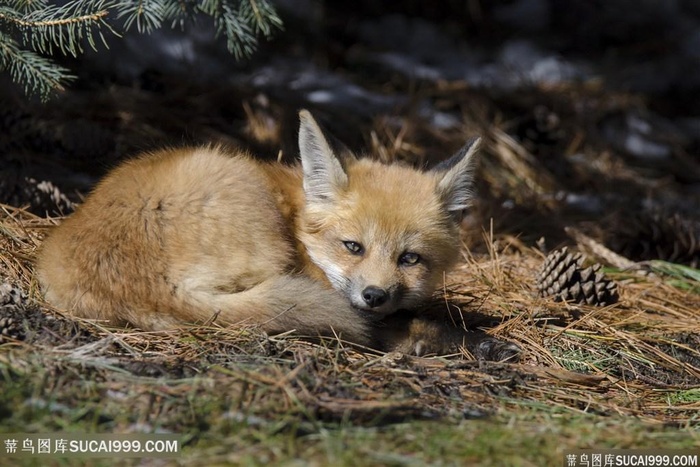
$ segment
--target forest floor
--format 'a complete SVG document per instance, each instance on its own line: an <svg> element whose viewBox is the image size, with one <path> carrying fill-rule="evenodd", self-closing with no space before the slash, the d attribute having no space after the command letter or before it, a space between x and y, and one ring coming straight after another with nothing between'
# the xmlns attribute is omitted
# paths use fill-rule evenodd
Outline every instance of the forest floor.
<svg viewBox="0 0 700 467"><path fill-rule="evenodd" d="M358 46L351 50L356 69L339 68L327 75L328 62L285 71L286 62L275 63L300 85L269 84L269 70L259 65L215 86L145 70L133 82L117 77L90 81L88 71L74 87L45 105L6 92L2 97L0 243L0 429L4 433L170 433L178 435L184 450L168 459L123 459L123 463L338 465L562 465L565 453L583 449L683 449L697 454L700 443L700 301L700 139L685 131L693 121L660 115L664 106L641 94L609 89L596 80L531 85L510 90L475 87L459 80L411 80L399 73L377 74ZM354 349L336 340L314 345L291 336L266 336L254 328L230 329L204 325L171 332L146 332L75 319L43 302L33 271L33 261L45 235L82 199L96 179L118 160L156 146L217 141L247 148L259 157L291 162L296 155L297 110L309 107L331 132L352 149L386 160L429 166L450 155L470 136L481 134L485 142L477 172L477 199L465 222L463 259L430 305L459 310L470 327L519 344L523 350L520 362L477 362L467 353L422 358ZM620 300L601 306L558 301L538 295L538 275L547 254L564 246L584 254L586 265L600 264L607 279L616 283Z"/></svg>

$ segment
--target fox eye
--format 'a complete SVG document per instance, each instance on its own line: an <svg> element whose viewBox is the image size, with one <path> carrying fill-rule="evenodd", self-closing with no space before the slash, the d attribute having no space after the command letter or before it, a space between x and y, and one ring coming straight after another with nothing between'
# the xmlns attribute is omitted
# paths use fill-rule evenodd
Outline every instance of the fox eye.
<svg viewBox="0 0 700 467"><path fill-rule="evenodd" d="M406 252L400 256L399 260L399 264L405 266L412 266L417 264L420 262L421 258L419 254L411 252Z"/></svg>
<svg viewBox="0 0 700 467"><path fill-rule="evenodd" d="M360 243L352 241L344 241L343 243L346 248L352 253L356 255L360 255L364 253L364 249L362 245Z"/></svg>

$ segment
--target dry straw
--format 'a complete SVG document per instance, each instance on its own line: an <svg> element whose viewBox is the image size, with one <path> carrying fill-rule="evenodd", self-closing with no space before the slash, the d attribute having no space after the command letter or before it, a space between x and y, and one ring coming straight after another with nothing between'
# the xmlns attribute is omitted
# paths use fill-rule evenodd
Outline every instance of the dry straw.
<svg viewBox="0 0 700 467"><path fill-rule="evenodd" d="M683 425L696 416L699 406L696 398L682 399L700 386L700 294L674 287L653 276L645 277L626 272L609 272L619 285L620 302L606 307L586 306L537 297L533 281L543 256L535 250L517 249L487 234L488 255L466 255L465 263L448 276L448 282L430 308L450 308L466 325L517 343L524 349L520 364L473 362L467 354L443 358L417 358L353 348L342 342L309 343L289 335L268 338L253 328L224 329L211 325L159 333L109 328L98 323L75 320L43 303L32 274L32 258L53 221L37 217L18 208L0 207L0 255L3 280L30 294L18 303L5 303L0 312L24 323L22 339L4 339L0 364L22 373L41 367L42 371L64 375L52 383L55 391L72 391L72 380L96 380L109 393L139 406L158 380L159 408L150 408L166 415L162 420L177 425L184 415L178 401L198 395L224 392L230 416L256 420L339 420L350 417L359 422L395 421L409 417L439 417L457 413L486 414L525 409L537 403L555 410L631 415L650 422Z"/></svg>

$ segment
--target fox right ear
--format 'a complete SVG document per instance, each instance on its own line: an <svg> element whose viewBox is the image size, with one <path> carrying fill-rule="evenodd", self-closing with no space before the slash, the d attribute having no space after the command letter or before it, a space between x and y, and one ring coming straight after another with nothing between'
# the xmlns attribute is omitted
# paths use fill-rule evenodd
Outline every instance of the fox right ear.
<svg viewBox="0 0 700 467"><path fill-rule="evenodd" d="M432 170L438 174L437 192L442 199L447 210L452 215L455 220L460 221L462 217L464 210L469 207L472 195L471 189L473 178L474 155L479 149L481 142L481 138L474 138L469 141L455 154L449 159L437 165Z"/></svg>
<svg viewBox="0 0 700 467"><path fill-rule="evenodd" d="M300 119L299 142L299 147L303 172L303 185L307 200L311 202L331 202L339 192L347 186L348 178L340 161L331 148L320 127L309 111L301 110L299 114Z"/></svg>

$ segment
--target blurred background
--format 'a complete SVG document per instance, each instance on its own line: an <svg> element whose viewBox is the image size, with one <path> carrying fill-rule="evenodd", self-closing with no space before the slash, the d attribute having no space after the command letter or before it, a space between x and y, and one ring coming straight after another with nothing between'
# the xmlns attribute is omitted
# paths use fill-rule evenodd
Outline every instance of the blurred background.
<svg viewBox="0 0 700 467"><path fill-rule="evenodd" d="M365 0L344 3L313 0L279 0L272 3L282 23L268 38L260 37L256 51L239 61L227 50L225 38L216 38L216 25L208 16L172 29L167 25L146 35L132 28L120 36L105 34L108 49L101 45L76 57L57 57L77 78L46 102L25 95L5 72L0 77L0 201L44 215L68 214L103 174L122 159L161 146L218 142L247 149L259 157L292 163L296 157L297 110L308 107L332 134L356 152L427 168L450 155L470 137L481 134L487 143L479 162L477 198L466 225L465 241L475 249L484 248L482 233L492 229L499 240L520 249L538 245L544 251L571 242L564 228L573 227L635 262L656 258L697 266L700 259L700 2L693 0L520 0L406 1L395 4Z"/></svg>

